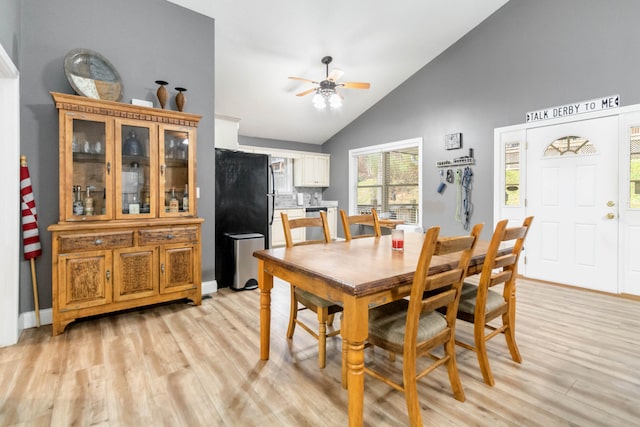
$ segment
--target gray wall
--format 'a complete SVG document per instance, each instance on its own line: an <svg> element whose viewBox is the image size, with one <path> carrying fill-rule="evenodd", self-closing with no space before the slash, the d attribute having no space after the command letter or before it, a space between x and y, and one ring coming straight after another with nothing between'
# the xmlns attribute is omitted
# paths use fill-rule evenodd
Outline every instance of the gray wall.
<svg viewBox="0 0 640 427"><path fill-rule="evenodd" d="M130 102L131 98L155 100L156 79L168 80L171 95L176 85L188 88L185 112L203 115L198 131L198 161L197 180L201 190L198 205L199 216L205 218L202 242L203 280L214 280L213 212L214 207L214 20L162 0L121 0L99 1L73 0L23 0L20 48L21 92L21 152L27 155L35 194L44 253L37 261L37 269L41 308L51 307L51 242L47 227L58 220L58 115L49 92L74 93L63 73L63 58L72 48L86 48L94 50L108 58L120 74L124 84L123 102ZM22 261L20 277L20 312L33 310L29 264ZM176 109L173 100L170 109Z"/></svg>
<svg viewBox="0 0 640 427"><path fill-rule="evenodd" d="M298 151L318 152L322 152L322 146L315 144L309 144L291 141L278 140L245 136L239 135L238 138L239 145L274 148Z"/></svg>
<svg viewBox="0 0 640 427"><path fill-rule="evenodd" d="M15 65L18 66L18 62L20 23L20 0L0 0L0 43Z"/></svg>
<svg viewBox="0 0 640 427"><path fill-rule="evenodd" d="M490 236L493 220L493 130L497 127L523 123L527 111L620 93L622 105L640 104L640 55L636 54L640 41L636 20L640 13L640 0L535 0L512 0L351 124L324 144L323 151L331 154L331 187L324 192L323 198L339 200L340 206L348 206L348 149L418 137L424 138L423 209L423 226L441 225L443 234L463 233L461 225L455 222L455 191L451 185L443 196L435 192L439 177L435 162L467 154L469 146L475 149L472 223L486 222L483 237ZM463 150L444 150L444 135L453 132L463 132Z"/></svg>

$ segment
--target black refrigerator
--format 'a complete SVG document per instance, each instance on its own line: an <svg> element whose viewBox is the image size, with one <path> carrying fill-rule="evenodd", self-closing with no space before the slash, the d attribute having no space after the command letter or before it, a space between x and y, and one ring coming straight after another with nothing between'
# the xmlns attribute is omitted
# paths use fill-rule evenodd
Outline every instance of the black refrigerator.
<svg viewBox="0 0 640 427"><path fill-rule="evenodd" d="M270 248L270 225L273 220L274 195L273 190L273 176L268 155L243 152L224 149L215 149L215 275L218 287L230 287L234 279L235 267L233 240L229 236L233 235L257 233L263 235L265 249Z"/></svg>

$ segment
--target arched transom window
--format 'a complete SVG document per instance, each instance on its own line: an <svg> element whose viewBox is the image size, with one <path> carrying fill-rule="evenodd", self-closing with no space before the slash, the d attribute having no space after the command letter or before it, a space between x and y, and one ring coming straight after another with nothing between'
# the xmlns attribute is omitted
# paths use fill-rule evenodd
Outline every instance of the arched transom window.
<svg viewBox="0 0 640 427"><path fill-rule="evenodd" d="M547 146L544 153L544 157L554 157L568 155L585 155L596 154L596 147L586 139L578 136L566 136L556 140Z"/></svg>

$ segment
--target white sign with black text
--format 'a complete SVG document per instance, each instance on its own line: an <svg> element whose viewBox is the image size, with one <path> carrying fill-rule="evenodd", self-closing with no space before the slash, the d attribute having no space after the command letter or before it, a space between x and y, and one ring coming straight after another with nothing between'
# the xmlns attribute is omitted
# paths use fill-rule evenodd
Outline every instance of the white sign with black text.
<svg viewBox="0 0 640 427"><path fill-rule="evenodd" d="M543 120L552 119L579 114L619 107L620 105L620 95L612 95L606 97L553 107L526 113L526 122L533 122Z"/></svg>

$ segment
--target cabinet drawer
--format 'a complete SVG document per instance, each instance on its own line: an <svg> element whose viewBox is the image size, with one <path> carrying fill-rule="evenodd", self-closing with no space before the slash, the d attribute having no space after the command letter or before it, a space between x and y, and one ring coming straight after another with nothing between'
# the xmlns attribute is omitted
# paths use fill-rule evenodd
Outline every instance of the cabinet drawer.
<svg viewBox="0 0 640 427"><path fill-rule="evenodd" d="M100 233L61 235L58 237L59 241L59 252L63 253L75 251L89 250L110 249L128 247L133 245L133 231L126 231L124 232Z"/></svg>
<svg viewBox="0 0 640 427"><path fill-rule="evenodd" d="M191 227L160 228L141 230L139 232L138 244L141 245L165 243L184 242L197 241L198 231L196 225Z"/></svg>

